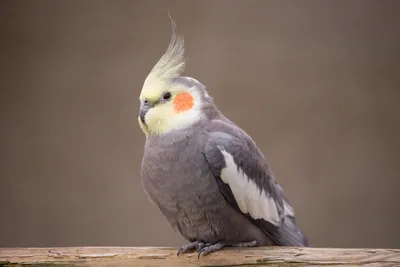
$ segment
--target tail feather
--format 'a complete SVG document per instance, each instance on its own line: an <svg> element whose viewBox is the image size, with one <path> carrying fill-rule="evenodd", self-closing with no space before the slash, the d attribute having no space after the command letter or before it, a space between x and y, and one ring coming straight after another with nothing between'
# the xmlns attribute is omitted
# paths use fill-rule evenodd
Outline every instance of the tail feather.
<svg viewBox="0 0 400 267"><path fill-rule="evenodd" d="M282 220L282 222L278 229L269 233L270 237L275 241L277 245L282 246L309 247L309 243L308 239L305 235L299 228L296 223L295 218L291 216L285 216Z"/></svg>

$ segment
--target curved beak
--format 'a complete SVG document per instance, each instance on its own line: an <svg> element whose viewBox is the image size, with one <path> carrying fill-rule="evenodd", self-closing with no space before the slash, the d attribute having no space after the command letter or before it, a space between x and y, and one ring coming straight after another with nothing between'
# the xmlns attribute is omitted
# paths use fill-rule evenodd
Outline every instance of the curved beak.
<svg viewBox="0 0 400 267"><path fill-rule="evenodd" d="M139 113L140 120L141 120L143 124L147 126L145 120L145 116L148 111L150 108L151 107L146 107L142 105L141 105Z"/></svg>

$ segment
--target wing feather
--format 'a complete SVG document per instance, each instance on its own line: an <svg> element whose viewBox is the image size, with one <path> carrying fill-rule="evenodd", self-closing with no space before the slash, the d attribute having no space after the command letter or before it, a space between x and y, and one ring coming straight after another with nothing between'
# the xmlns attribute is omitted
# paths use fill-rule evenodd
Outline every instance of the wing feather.
<svg viewBox="0 0 400 267"><path fill-rule="evenodd" d="M274 240L277 245L308 246L308 242L305 236L300 230L296 224L294 216L294 212L282 188L276 181L266 162L265 158L252 139L246 134L235 127L218 120L214 125L210 125L210 129L214 129L209 132L205 148L205 156L213 173L221 191L227 202L244 215L248 217Z"/></svg>

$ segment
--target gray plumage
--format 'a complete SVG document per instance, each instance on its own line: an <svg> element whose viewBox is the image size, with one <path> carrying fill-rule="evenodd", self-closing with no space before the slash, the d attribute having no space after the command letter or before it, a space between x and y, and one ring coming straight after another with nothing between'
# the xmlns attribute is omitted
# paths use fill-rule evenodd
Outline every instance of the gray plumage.
<svg viewBox="0 0 400 267"><path fill-rule="evenodd" d="M241 246L245 247L273 245L284 246L308 246L308 240L296 224L294 211L282 188L275 179L264 156L249 135L220 112L203 84L192 78L180 76L185 66L183 38L176 34L176 24L172 23L173 33L169 47L145 80L140 97L141 105L138 120L139 124L146 135L146 139L141 169L141 175L143 186L151 201L156 204L175 230L192 243L180 248L178 254L198 249L199 254L207 254L221 249L226 246ZM175 103L176 99L184 102Z"/></svg>
<svg viewBox="0 0 400 267"><path fill-rule="evenodd" d="M246 133L221 113L217 108L213 100L207 93L205 86L193 79L184 77L176 78L173 82L188 86L195 86L197 91L201 93L202 99L202 114L207 114L190 127L178 130L173 130L163 135L149 135L146 140L141 172L144 188L151 199L158 207L174 228L181 233L183 237L192 242L196 241L208 243L214 243L221 242L228 246L243 242L257 241L261 245L300 246L308 246L308 242L305 236L299 229L296 224L293 211L282 189L275 180L263 155L254 142ZM220 178L221 171L225 166L224 158L220 152L221 146L234 157L235 162L256 185L265 191L276 202L281 224L277 226L262 219L254 219L240 211L228 185L222 182ZM285 210L285 205L291 209Z"/></svg>

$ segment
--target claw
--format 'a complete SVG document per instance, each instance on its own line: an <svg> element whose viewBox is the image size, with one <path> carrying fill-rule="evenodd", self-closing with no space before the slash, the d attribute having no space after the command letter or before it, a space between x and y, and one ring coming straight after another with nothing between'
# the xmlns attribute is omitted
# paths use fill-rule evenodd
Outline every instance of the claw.
<svg viewBox="0 0 400 267"><path fill-rule="evenodd" d="M203 242L197 242L196 248L198 252L206 246L207 246L208 242L207 244Z"/></svg>
<svg viewBox="0 0 400 267"><path fill-rule="evenodd" d="M206 255L211 253L214 252L218 251L225 247L226 245L222 243L217 243L213 244L207 243L198 253L198 259L199 259L201 254Z"/></svg>
<svg viewBox="0 0 400 267"><path fill-rule="evenodd" d="M177 257L178 256L185 253L194 251L195 249L199 250L198 246L201 244L205 244L197 241L194 242L190 243L186 245L181 246L178 251L177 253Z"/></svg>
<svg viewBox="0 0 400 267"><path fill-rule="evenodd" d="M181 247L180 247L177 253L177 257L178 256L182 253L182 254L185 253L183 248Z"/></svg>
<svg viewBox="0 0 400 267"><path fill-rule="evenodd" d="M195 250L199 251L198 252L198 259L199 259L201 255L206 255L220 250L227 246L232 247L257 247L261 244L257 241L244 242L230 245L224 245L226 244L220 242L216 243L207 243L199 241L195 241L186 245L181 246L177 252L177 256L178 256L185 253L192 252Z"/></svg>

